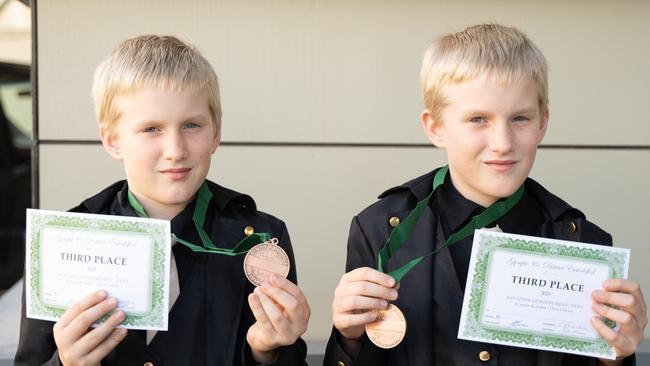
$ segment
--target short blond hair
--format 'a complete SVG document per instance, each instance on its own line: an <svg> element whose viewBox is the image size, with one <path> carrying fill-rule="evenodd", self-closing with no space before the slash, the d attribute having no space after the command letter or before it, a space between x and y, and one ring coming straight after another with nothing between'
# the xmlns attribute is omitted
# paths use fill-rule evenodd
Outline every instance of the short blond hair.
<svg viewBox="0 0 650 366"><path fill-rule="evenodd" d="M107 59L100 63L95 71L92 92L97 120L101 128L114 132L116 122L120 117L117 99L121 96L126 96L139 90L149 88L163 88L175 91L195 88L206 93L208 105L215 129L215 133L220 133L222 109L221 108L218 78L211 65L196 48L172 36L143 35L120 42Z"/></svg>
<svg viewBox="0 0 650 366"><path fill-rule="evenodd" d="M421 69L421 85L425 106L434 120L438 120L446 102L444 92L446 86L481 77L495 77L497 81L506 85L525 77L532 77L538 88L538 101L541 114L548 110L548 69L545 58L540 50L524 33L517 29L496 24L482 24L469 27L460 32L443 35L432 43L425 52Z"/></svg>

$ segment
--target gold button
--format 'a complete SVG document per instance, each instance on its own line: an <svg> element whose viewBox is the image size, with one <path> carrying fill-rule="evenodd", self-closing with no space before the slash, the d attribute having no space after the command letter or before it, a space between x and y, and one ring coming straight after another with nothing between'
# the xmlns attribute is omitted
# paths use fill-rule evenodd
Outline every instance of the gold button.
<svg viewBox="0 0 650 366"><path fill-rule="evenodd" d="M394 228L395 227L397 227L400 223L400 221L399 217L395 216L391 216L389 220L389 225Z"/></svg>
<svg viewBox="0 0 650 366"><path fill-rule="evenodd" d="M574 221L570 221L569 224L569 228L572 233L575 233L577 230L577 226L575 222Z"/></svg>
<svg viewBox="0 0 650 366"><path fill-rule="evenodd" d="M244 234L247 236L249 236L253 234L254 232L254 227L250 226L246 226L244 229Z"/></svg>
<svg viewBox="0 0 650 366"><path fill-rule="evenodd" d="M147 362L142 366L153 366L155 365L151 362Z"/></svg>
<svg viewBox="0 0 650 366"><path fill-rule="evenodd" d="M491 356L490 357L490 353L487 351L481 351L479 354L479 359L484 362L489 361Z"/></svg>
<svg viewBox="0 0 650 366"><path fill-rule="evenodd" d="M344 362L340 361L338 361L337 364L337 366L346 366Z"/></svg>

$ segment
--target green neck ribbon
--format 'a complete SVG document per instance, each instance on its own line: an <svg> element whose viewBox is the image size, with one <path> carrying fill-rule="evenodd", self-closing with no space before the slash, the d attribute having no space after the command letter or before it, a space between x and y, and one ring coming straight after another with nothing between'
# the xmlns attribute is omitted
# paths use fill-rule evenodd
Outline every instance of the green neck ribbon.
<svg viewBox="0 0 650 366"><path fill-rule="evenodd" d="M182 239L172 233L172 238L195 252L211 253L232 256L244 254L257 244L270 240L270 233L254 233L240 241L233 249L216 247L203 227L205 223L206 215L209 203L213 196L212 192L209 189L205 180L199 190L192 219L196 228L198 234L204 246L197 245ZM128 202L140 217L149 217L145 209L137 200L130 190L128 190Z"/></svg>
<svg viewBox="0 0 650 366"><path fill-rule="evenodd" d="M524 185L522 184L515 193L508 197L495 202L479 215L473 216L469 223L449 236L445 243L430 253L416 258L410 261L404 265L388 273L391 276L398 282L414 267L423 259L427 257L435 254L439 251L456 243L461 240L473 234L476 229L484 228L506 214L509 210L519 202L524 192ZM448 171L447 165L438 170L434 178L432 191L429 195L419 202L410 214L396 227L392 231L386 243L379 253L378 258L378 271L384 272L383 265L388 262L393 255L410 237L418 221L426 207L428 206L437 188L442 185Z"/></svg>

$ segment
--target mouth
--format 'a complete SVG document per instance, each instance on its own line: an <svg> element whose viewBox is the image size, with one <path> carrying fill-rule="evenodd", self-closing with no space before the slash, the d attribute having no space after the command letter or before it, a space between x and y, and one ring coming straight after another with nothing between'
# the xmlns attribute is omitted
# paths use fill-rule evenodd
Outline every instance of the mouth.
<svg viewBox="0 0 650 366"><path fill-rule="evenodd" d="M171 169L166 169L159 171L164 175L172 180L180 180L185 178L189 173L191 169L192 168L169 168Z"/></svg>
<svg viewBox="0 0 650 366"><path fill-rule="evenodd" d="M489 167L495 171L500 172L506 172L512 170L515 165L518 162L514 160L487 160L489 161L484 161L484 165L485 164Z"/></svg>

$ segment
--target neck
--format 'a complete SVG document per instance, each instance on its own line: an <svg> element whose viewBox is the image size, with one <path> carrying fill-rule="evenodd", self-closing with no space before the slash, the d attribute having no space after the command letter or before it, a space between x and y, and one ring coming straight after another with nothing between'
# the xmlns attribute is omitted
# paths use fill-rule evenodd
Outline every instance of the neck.
<svg viewBox="0 0 650 366"><path fill-rule="evenodd" d="M167 204L161 204L153 201L149 199L145 196L138 193L137 191L131 190L131 192L136 199L142 206L146 212L148 217L150 218L166 220L171 220L186 207L186 203L182 204L171 205Z"/></svg>
<svg viewBox="0 0 650 366"><path fill-rule="evenodd" d="M484 195L474 191L469 187L463 184L460 184L461 180L457 178L455 172L451 169L449 170L450 178L451 182L454 187L464 198L477 204L483 207L483 208L487 208L500 199L501 198Z"/></svg>

